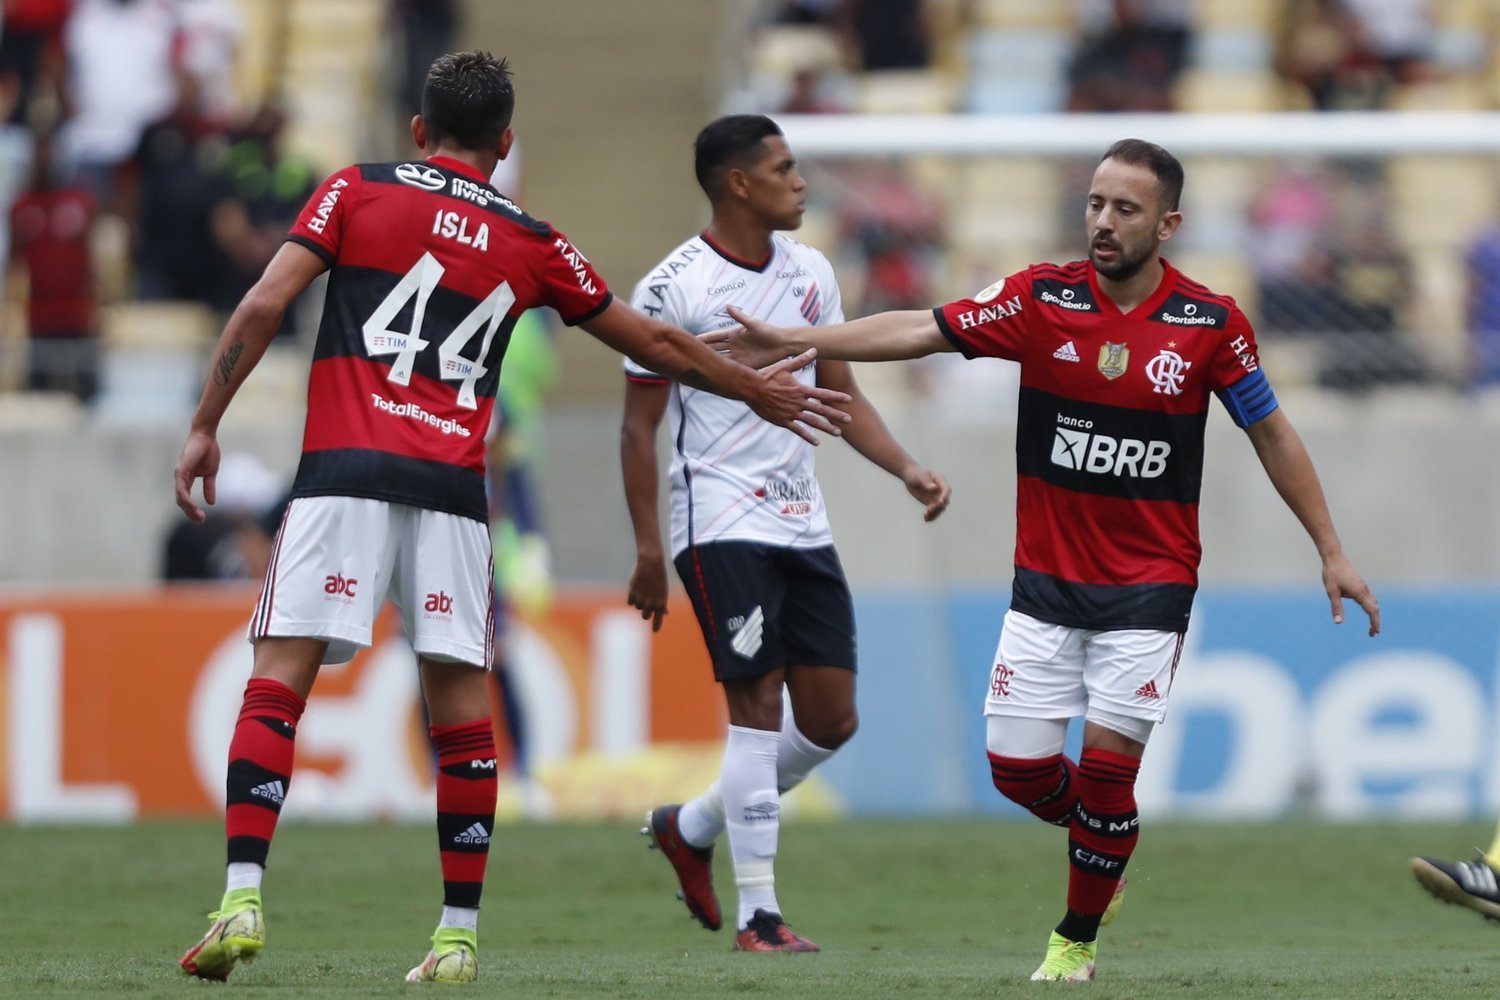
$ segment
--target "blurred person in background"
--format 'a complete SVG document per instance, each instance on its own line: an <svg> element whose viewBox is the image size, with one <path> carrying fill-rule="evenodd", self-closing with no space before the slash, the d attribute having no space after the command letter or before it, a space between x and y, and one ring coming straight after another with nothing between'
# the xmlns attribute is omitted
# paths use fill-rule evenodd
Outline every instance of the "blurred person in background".
<svg viewBox="0 0 1500 1000"><path fill-rule="evenodd" d="M1466 256L1466 328L1469 334L1468 355L1468 381L1477 388L1500 384L1500 219L1491 222L1479 235L1468 249Z"/></svg>
<svg viewBox="0 0 1500 1000"><path fill-rule="evenodd" d="M688 910L709 931L723 926L710 868L714 841L727 832L738 895L735 950L755 952L811 952L819 947L787 928L776 892L774 869L780 826L780 795L796 786L852 736L858 723L855 702L856 647L853 608L806 442L756 417L743 404L674 384L642 364L628 361L621 443L622 478L638 551L627 599L658 630L667 611L667 579L658 514L657 430L668 409L675 450L671 473L671 550L677 574L687 589L727 704L729 723L720 777L699 798L651 810L644 831L675 869ZM695 175L713 207L709 228L674 250L637 285L632 304L649 316L701 333L732 324L724 309L732 303L777 322L840 323L844 316L833 268L820 252L778 234L801 226L806 187L779 127L763 115L735 115L713 121L695 141ZM803 379L850 395L847 440L860 454L901 481L932 521L946 509L951 491L945 479L917 463L894 438L858 387L848 363L834 360L806 368ZM783 711L783 688L789 697L791 713Z"/></svg>
<svg viewBox="0 0 1500 1000"><path fill-rule="evenodd" d="M220 309L230 309L254 283L272 257L312 191L316 188L318 176L309 160L285 151L286 113L274 102L266 101L228 131L217 184L212 186L213 203L209 217L209 232L218 252L228 261L209 303ZM300 301L287 310L280 334L299 335Z"/></svg>
<svg viewBox="0 0 1500 1000"><path fill-rule="evenodd" d="M1472 861L1445 861L1429 856L1417 856L1410 859L1409 866L1420 885L1439 900L1469 908L1481 914L1487 921L1500 922L1500 841L1500 828L1497 828L1493 842L1487 851L1479 850Z"/></svg>
<svg viewBox="0 0 1500 1000"><path fill-rule="evenodd" d="M169 116L178 101L179 68L175 56L179 38L178 5L171 0L77 0L64 33L73 112L67 128L67 147L83 184L93 193L102 210L130 215L130 207L116 205L117 173L139 149L146 127Z"/></svg>
<svg viewBox="0 0 1500 1000"><path fill-rule="evenodd" d="M750 402L756 412L811 439L815 430L837 434L846 394L804 386L793 374L812 355L756 372L725 359L682 330L653 321L617 301L584 255L562 234L504 201L486 181L512 144L513 91L507 62L480 51L444 54L432 65L411 135L424 160L352 165L332 174L315 190L285 242L224 327L174 475L177 503L189 520L206 520L192 492L201 478L205 503L214 505L221 460L217 431L226 409L277 333L287 306L323 272L331 272L308 388L308 414L302 457L249 632L255 660L227 755L226 889L207 933L178 960L184 974L224 981L239 960L256 958L267 940L260 893L270 846L292 776L296 730L322 663L343 663L371 644L374 619L388 595L396 601L415 652L438 763L436 802L444 904L431 949L407 981L468 982L477 978L477 919L496 807L496 754L485 673L491 662L492 559L483 446L506 343L519 312L545 303L611 347L676 378Z"/></svg>
<svg viewBox="0 0 1500 1000"><path fill-rule="evenodd" d="M1174 87L1187 63L1193 25L1191 0L1074 0L1081 31L1066 75L1070 86L1066 109L1075 112L1158 112L1174 110Z"/></svg>
<svg viewBox="0 0 1500 1000"><path fill-rule="evenodd" d="M1270 480L1317 547L1333 621L1342 624L1346 596L1368 613L1370 636L1380 631L1379 603L1342 550L1314 465L1260 367L1253 330L1235 303L1180 274L1159 253L1181 224L1182 166L1169 152L1148 142L1128 138L1112 145L1096 169L1085 209L1089 258L1064 265L1035 264L966 298L926 311L888 312L836 326L781 329L734 310L745 329L708 337L752 362L815 346L823 359L904 360L944 351L1019 361L1022 382L1017 429L1017 513L1013 600L1002 626L985 705L988 761L997 790L1041 819L1069 830L1067 907L1031 980L1080 982L1094 979L1098 931L1118 910L1140 829L1134 789L1146 743L1165 713L1196 590L1201 550L1197 518L1208 401L1214 393L1249 438ZM1082 754L1076 763L1062 752L1071 718L1085 718Z"/></svg>
<svg viewBox="0 0 1500 1000"><path fill-rule="evenodd" d="M1336 274L1333 184L1328 166L1320 161L1301 160L1282 163L1253 200L1248 214L1253 236L1248 251L1256 276L1259 313L1257 327L1265 335L1303 333L1333 328L1338 320L1333 316Z"/></svg>
<svg viewBox="0 0 1500 1000"><path fill-rule="evenodd" d="M66 104L62 34L70 9L70 0L6 0L0 7L0 262L9 259L6 224L11 203L32 174L32 131L39 128L50 130L64 114Z"/></svg>
<svg viewBox="0 0 1500 1000"><path fill-rule="evenodd" d="M1276 33L1274 65L1279 76L1303 90L1314 111L1379 110L1386 107L1390 89L1386 68L1367 30L1367 25L1348 0L1283 0ZM1388 0L1400 4L1406 0Z"/></svg>
<svg viewBox="0 0 1500 1000"><path fill-rule="evenodd" d="M90 239L96 208L90 192L68 181L58 160L53 131L36 133L30 187L12 204L8 218L11 235L7 298L20 296L24 285L27 308L28 347L27 388L40 391L67 391L86 404L94 397L98 386L100 344L94 269Z"/></svg>
<svg viewBox="0 0 1500 1000"><path fill-rule="evenodd" d="M208 581L259 581L264 578L271 540L277 523L286 488L281 478L252 456L242 453L224 454L216 481L217 499L204 522L176 519L165 540L161 578L165 582Z"/></svg>
<svg viewBox="0 0 1500 1000"><path fill-rule="evenodd" d="M554 813L550 795L533 773L528 720L515 672L509 624L515 612L532 621L543 615L551 605L553 590L550 550L544 527L537 479L543 454L542 397L557 382L559 366L544 310L530 310L520 316L512 332L496 400L488 460L491 489L491 529L495 575L494 650L490 674L494 703L500 708L511 751L511 759L523 817L546 820Z"/></svg>

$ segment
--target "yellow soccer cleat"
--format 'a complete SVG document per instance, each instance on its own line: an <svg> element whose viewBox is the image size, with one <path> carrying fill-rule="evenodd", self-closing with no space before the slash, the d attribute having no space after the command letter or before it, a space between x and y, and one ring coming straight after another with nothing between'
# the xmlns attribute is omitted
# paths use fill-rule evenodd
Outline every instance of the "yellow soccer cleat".
<svg viewBox="0 0 1500 1000"><path fill-rule="evenodd" d="M422 963L409 971L405 978L407 982L430 982L452 984L475 982L478 977L477 952L477 936L475 932L458 928L439 928L433 937L433 947Z"/></svg>
<svg viewBox="0 0 1500 1000"><path fill-rule="evenodd" d="M219 910L209 915L213 923L207 934L178 961L183 973L203 979L225 981L238 961L252 962L266 943L266 933L259 891L255 889L241 889L226 892Z"/></svg>
<svg viewBox="0 0 1500 1000"><path fill-rule="evenodd" d="M1108 925L1117 917L1124 900L1128 878L1122 876L1117 884L1112 897L1100 920L1100 926Z"/></svg>
<svg viewBox="0 0 1500 1000"><path fill-rule="evenodd" d="M1097 942L1073 942L1054 931L1050 936L1046 959L1030 977L1031 981L1087 982L1094 979Z"/></svg>

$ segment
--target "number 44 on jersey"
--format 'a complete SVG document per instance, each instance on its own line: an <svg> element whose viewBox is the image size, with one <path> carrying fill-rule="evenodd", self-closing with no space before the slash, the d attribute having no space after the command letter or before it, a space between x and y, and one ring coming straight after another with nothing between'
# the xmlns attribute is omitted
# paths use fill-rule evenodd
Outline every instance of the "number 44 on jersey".
<svg viewBox="0 0 1500 1000"><path fill-rule="evenodd" d="M429 251L425 253L378 305L362 328L365 348L370 357L397 354L387 377L391 383L409 385L415 358L430 344L421 335L428 300L446 269ZM477 409L475 385L489 370L482 363L487 356L498 328L517 298L507 282L502 282L460 322L439 346L439 369L442 380L459 383L457 403L464 408ZM414 296L415 300L410 332L402 333L388 329L391 323ZM485 329L479 349L473 361L461 354L481 328Z"/></svg>

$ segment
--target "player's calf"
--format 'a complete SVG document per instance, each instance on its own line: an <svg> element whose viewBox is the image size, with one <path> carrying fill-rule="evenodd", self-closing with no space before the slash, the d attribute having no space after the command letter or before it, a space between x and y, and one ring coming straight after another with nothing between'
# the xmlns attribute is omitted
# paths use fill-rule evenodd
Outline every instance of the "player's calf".
<svg viewBox="0 0 1500 1000"><path fill-rule="evenodd" d="M988 753L993 784L1006 798L1022 806L1044 821L1058 826L1069 827L1078 801L1075 778L1076 766L1062 753L1039 758L1014 758Z"/></svg>

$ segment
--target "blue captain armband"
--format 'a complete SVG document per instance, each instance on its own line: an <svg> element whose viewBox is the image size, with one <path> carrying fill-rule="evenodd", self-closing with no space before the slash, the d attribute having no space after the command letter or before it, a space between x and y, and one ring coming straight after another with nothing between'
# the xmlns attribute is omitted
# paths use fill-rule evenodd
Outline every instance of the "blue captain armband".
<svg viewBox="0 0 1500 1000"><path fill-rule="evenodd" d="M1218 397L1230 414L1236 425L1243 429L1265 418L1280 406L1262 368L1257 368L1231 386L1217 391Z"/></svg>

